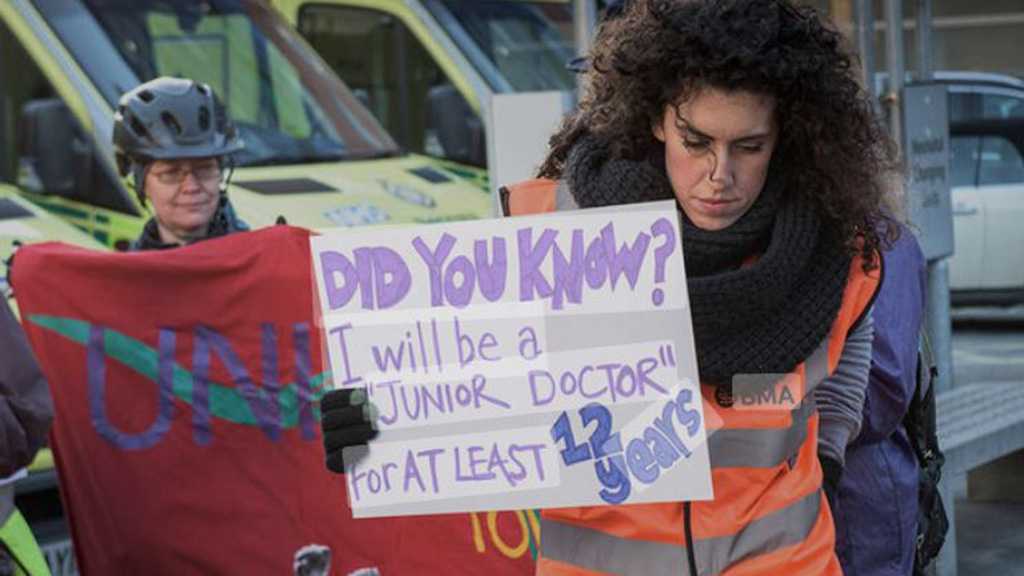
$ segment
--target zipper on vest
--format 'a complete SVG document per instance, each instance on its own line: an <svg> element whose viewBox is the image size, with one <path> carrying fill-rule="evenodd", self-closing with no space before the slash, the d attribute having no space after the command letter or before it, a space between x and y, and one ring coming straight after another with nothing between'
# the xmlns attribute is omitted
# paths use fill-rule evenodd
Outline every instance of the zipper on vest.
<svg viewBox="0 0 1024 576"><path fill-rule="evenodd" d="M684 522L685 542L690 576L698 576L694 552L691 519L691 502L684 502Z"/></svg>

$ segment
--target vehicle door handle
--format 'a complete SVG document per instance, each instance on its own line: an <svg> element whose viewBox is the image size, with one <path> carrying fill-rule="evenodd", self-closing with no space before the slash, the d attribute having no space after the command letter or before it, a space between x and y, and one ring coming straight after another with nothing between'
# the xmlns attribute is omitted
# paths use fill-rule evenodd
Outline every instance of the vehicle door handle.
<svg viewBox="0 0 1024 576"><path fill-rule="evenodd" d="M953 208L952 212L954 216L964 216L973 215L978 213L978 208L976 207L958 203Z"/></svg>

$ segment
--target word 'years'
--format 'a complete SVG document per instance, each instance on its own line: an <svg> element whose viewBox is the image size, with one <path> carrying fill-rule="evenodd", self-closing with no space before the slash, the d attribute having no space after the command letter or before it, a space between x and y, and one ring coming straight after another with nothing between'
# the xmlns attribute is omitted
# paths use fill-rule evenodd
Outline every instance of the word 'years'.
<svg viewBox="0 0 1024 576"><path fill-rule="evenodd" d="M602 487L598 494L601 499L610 504L620 504L628 499L632 490L632 479L648 485L656 482L662 471L670 468L681 458L689 458L692 454L679 432L685 430L688 440L698 434L701 424L701 417L698 411L689 407L693 400L691 390L683 389L664 405L661 414L636 437L624 442L619 432L613 432L612 413L603 404L591 403L578 410L584 428L596 423L587 443L577 444L567 412L562 412L549 431L556 444L563 443L564 447L560 452L564 465L568 467L594 460L596 476ZM681 427L677 432L676 423Z"/></svg>

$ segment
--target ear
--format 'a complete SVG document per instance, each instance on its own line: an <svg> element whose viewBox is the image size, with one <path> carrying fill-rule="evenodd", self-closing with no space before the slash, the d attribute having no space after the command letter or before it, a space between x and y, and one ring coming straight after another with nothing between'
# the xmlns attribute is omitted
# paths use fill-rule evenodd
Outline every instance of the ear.
<svg viewBox="0 0 1024 576"><path fill-rule="evenodd" d="M665 121L664 120L664 114L662 117L655 119L652 123L651 129L653 135L656 139L662 143L665 143L666 139L664 128Z"/></svg>

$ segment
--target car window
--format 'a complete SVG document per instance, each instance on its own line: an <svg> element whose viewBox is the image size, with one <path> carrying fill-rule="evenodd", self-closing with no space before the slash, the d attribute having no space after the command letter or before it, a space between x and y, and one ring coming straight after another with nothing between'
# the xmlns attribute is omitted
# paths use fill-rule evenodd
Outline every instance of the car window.
<svg viewBox="0 0 1024 576"><path fill-rule="evenodd" d="M975 186L977 181L980 139L975 136L953 136L951 140L951 159L952 187L969 186Z"/></svg>
<svg viewBox="0 0 1024 576"><path fill-rule="evenodd" d="M1007 95L987 94L982 95L982 117L1003 119L1008 118L1024 118L1024 97L1019 97Z"/></svg>
<svg viewBox="0 0 1024 576"><path fill-rule="evenodd" d="M967 92L950 89L948 99L950 122L991 119L1024 118L1024 94L1009 93Z"/></svg>
<svg viewBox="0 0 1024 576"><path fill-rule="evenodd" d="M986 185L1024 183L1024 160L1020 151L1014 143L1007 139L999 136L986 136L983 140L980 157L979 176L979 184Z"/></svg>
<svg viewBox="0 0 1024 576"><path fill-rule="evenodd" d="M953 122L975 119L980 117L980 98L978 94L966 92L958 92L950 90L948 93L948 101L950 121Z"/></svg>

